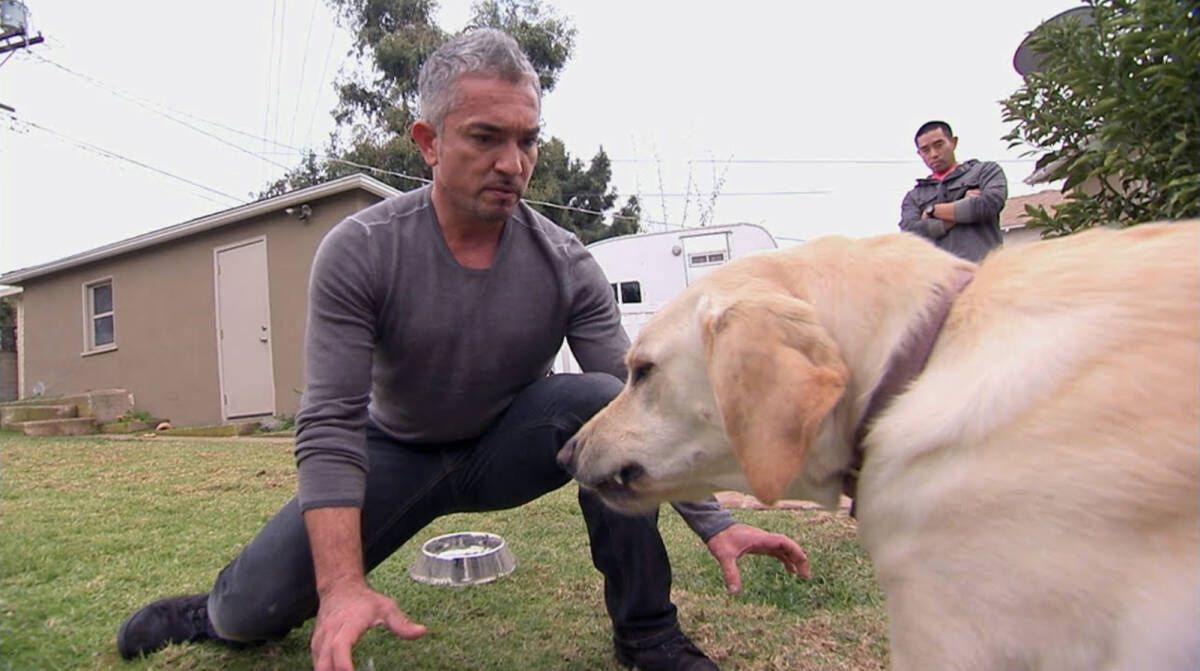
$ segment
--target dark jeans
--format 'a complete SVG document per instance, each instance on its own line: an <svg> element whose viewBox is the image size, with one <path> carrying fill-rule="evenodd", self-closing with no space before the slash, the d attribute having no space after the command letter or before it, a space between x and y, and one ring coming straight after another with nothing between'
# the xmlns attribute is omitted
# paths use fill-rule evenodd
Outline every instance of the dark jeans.
<svg viewBox="0 0 1200 671"><path fill-rule="evenodd" d="M391 439L372 425L366 430L370 466L362 515L362 533L365 568L371 571L438 516L452 513L506 509L522 505L566 484L571 478L556 464L555 454L576 431L618 393L622 384L611 375L553 375L535 382L519 394L505 413L480 438L445 444L404 444ZM224 638L239 641L258 641L282 636L316 614L318 603L309 542L297 500L292 498L219 575L209 597L208 612L216 631ZM579 500L588 531L593 562L605 577L605 599L617 639L635 641L676 625L675 607L670 600L671 572L666 551L657 528L657 514L629 517L608 509L592 492L580 489Z"/></svg>

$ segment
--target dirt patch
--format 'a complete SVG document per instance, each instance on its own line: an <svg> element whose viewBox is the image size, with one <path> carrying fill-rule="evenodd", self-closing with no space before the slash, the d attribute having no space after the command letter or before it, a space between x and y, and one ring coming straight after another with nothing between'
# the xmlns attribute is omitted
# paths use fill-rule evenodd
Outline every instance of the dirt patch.
<svg viewBox="0 0 1200 671"><path fill-rule="evenodd" d="M824 510L823 506L814 502L801 500L782 500L771 506L766 505L751 495L730 491L718 492L715 496L722 506L732 509L776 510ZM843 495L839 504L839 509L849 510L852 501Z"/></svg>

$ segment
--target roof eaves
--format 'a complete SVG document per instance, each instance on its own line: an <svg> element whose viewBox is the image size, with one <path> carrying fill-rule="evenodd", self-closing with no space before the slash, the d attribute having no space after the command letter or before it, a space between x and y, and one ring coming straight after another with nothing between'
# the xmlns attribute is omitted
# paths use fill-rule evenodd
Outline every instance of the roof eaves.
<svg viewBox="0 0 1200 671"><path fill-rule="evenodd" d="M16 285L28 280L48 275L85 264L110 258L217 228L304 202L337 194L359 187L384 199L402 193L386 184L358 172L342 178L204 216L32 267L16 270L0 275L0 284Z"/></svg>

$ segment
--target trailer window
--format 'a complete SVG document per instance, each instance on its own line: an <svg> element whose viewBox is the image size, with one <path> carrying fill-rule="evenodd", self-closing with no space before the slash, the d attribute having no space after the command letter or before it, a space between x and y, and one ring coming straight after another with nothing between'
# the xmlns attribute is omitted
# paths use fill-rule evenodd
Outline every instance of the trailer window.
<svg viewBox="0 0 1200 671"><path fill-rule="evenodd" d="M694 266L703 266L720 264L726 262L726 256L725 252L703 252L689 255L689 265Z"/></svg>
<svg viewBox="0 0 1200 671"><path fill-rule="evenodd" d="M629 282L624 282L620 283L621 303L642 303L642 296L640 286L640 282L634 281Z"/></svg>
<svg viewBox="0 0 1200 671"><path fill-rule="evenodd" d="M610 285L614 294L614 298L619 304L634 303L642 303L642 295L639 281L626 281L628 282L612 283Z"/></svg>

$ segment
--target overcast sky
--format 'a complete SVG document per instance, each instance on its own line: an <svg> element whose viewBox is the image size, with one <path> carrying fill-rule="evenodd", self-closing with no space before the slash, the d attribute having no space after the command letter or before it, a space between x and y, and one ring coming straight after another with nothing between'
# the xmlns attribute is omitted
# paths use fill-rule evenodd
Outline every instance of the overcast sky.
<svg viewBox="0 0 1200 671"><path fill-rule="evenodd" d="M587 160L602 145L614 162L614 184L622 195L640 194L648 227L752 222L765 226L784 244L837 231L856 236L895 231L902 195L924 170L911 144L915 127L932 117L948 120L960 138L959 157L1001 161L1013 196L1035 190L1020 181L1032 171L1032 161L1006 146L1000 101L1022 84L1011 65L1014 49L1036 24L1079 3L1061 0L818 3L745 0L736 3L559 0L549 3L577 27L576 52L542 106L546 133L562 138L571 152ZM33 32L42 32L46 42L17 52L0 66L0 103L16 109L14 116L0 110L0 272L31 266L245 203L295 161L295 149L322 146L331 130L337 72L354 64L346 56L350 39L321 0L115 0L26 0ZM443 29L460 30L469 16L471 2L445 1L438 16Z"/></svg>

